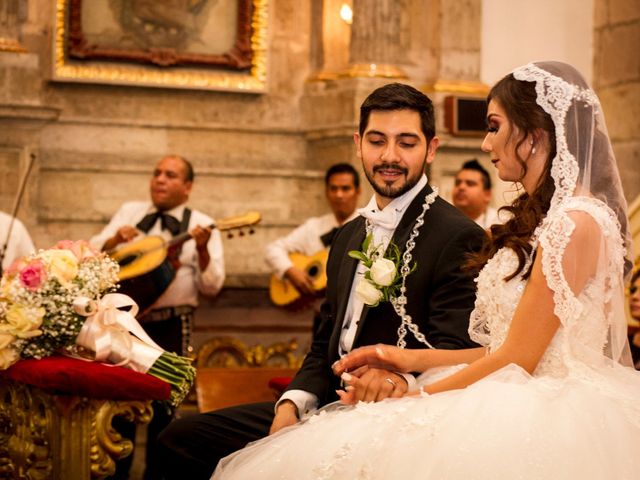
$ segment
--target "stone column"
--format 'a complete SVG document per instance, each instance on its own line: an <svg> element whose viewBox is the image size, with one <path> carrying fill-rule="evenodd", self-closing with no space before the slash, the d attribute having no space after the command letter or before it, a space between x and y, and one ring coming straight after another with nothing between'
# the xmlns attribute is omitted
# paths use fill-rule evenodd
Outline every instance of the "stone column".
<svg viewBox="0 0 640 480"><path fill-rule="evenodd" d="M4 51L15 52L24 52L27 50L20 44L20 25L24 18L24 3L20 0L0 0L0 52Z"/></svg>
<svg viewBox="0 0 640 480"><path fill-rule="evenodd" d="M351 33L350 52L349 60L350 66L348 76L364 77L408 78L406 74L398 65L402 63L405 58L403 44L402 29L403 19L407 14L407 2L403 0L353 0L353 21Z"/></svg>
<svg viewBox="0 0 640 480"><path fill-rule="evenodd" d="M594 87L601 100L614 150L621 174L623 186L627 200L631 203L640 196L640 171L637 167L640 163L640 56L637 51L640 40L640 0L595 0L594 31ZM640 204L640 199L635 203Z"/></svg>

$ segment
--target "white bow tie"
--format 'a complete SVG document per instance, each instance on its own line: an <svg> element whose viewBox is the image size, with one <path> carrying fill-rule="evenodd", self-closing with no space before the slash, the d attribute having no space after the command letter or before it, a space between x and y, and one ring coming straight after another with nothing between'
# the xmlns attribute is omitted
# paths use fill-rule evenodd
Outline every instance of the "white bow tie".
<svg viewBox="0 0 640 480"><path fill-rule="evenodd" d="M395 230L400 219L400 217L394 207L384 209L384 210L373 209L368 206L358 210L358 213L370 222L372 226L383 228L389 230Z"/></svg>

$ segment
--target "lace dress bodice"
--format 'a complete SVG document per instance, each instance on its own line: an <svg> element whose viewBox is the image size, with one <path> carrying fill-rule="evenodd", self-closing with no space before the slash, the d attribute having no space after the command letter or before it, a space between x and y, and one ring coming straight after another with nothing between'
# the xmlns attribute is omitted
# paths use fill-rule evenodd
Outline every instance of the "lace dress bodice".
<svg viewBox="0 0 640 480"><path fill-rule="evenodd" d="M510 249L502 249L490 260L477 279L478 289L476 305L471 317L471 326L477 323L480 316L487 319L482 333L470 330L473 340L489 348L490 353L500 347L506 338L513 315L525 288L526 281L518 277L506 282L502 280L513 271L517 265L517 255ZM535 370L534 376L546 375L556 377L564 377L568 371L566 363L563 359L563 346L568 335L593 349L602 351L606 340L607 325L602 312L597 311L597 297L602 290L598 285L602 281L594 278L585 288L579 297L580 303L583 307L580 314L582 318L571 328L561 325ZM531 318L531 328L535 328L535 318Z"/></svg>
<svg viewBox="0 0 640 480"><path fill-rule="evenodd" d="M611 313L608 308L609 287L612 276L620 272L614 261L618 260L617 265L622 265L623 251L614 236L607 234L615 228L615 220L607 215L596 200L582 197L575 197L570 199L538 228L531 243L534 251L539 245L543 246L543 270L556 302L555 314L560 318L560 326L534 372L534 376L564 377L572 370L571 366L587 362L595 351L602 355L607 344ZM504 247L490 259L477 278L477 296L475 308L471 315L469 332L472 339L492 351L500 347L505 340L516 308L525 289L526 281L519 275L509 281L503 280L517 269L518 261L515 251ZM572 211L586 212L595 219L603 234L607 268L600 268L577 295L568 288L561 271L562 254L571 236L574 225L567 214ZM531 329L536 329L536 320L534 315L530 320ZM531 260L529 258L523 271L527 271ZM584 252L585 255L598 255L598 252Z"/></svg>

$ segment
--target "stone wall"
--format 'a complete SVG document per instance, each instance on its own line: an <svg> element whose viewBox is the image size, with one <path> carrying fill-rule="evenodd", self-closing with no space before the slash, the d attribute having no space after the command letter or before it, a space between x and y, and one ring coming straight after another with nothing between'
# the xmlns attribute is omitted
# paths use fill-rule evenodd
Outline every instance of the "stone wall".
<svg viewBox="0 0 640 480"><path fill-rule="evenodd" d="M0 0L0 8L19 6L11 28L24 51L0 51L0 165L2 169L0 209L10 212L20 176L31 157L36 158L18 217L25 222L38 248L46 248L61 238L87 238L99 231L123 201L148 198L148 182L152 167L162 155L171 152L183 155L195 164L196 176L191 204L217 219L255 209L264 217L255 235L223 240L228 276L225 289L218 299L204 300L198 313L199 339L217 334L237 334L253 343L259 336L268 342L288 336L308 335L311 313L271 309L266 291L268 272L263 259L263 246L312 215L326 212L322 177L327 166L338 161L356 162L352 138L361 101L373 88L398 78L428 92L436 102L438 128L442 142L441 152L429 175L447 194L453 174L464 159L480 155L478 138L451 137L444 129L442 103L445 96L470 85L477 95L485 88L478 85L480 44L480 0L383 0L387 14L370 8L377 0L353 0L356 18L368 18L349 26L339 23L337 0L269 0L267 90L263 94L52 81L54 19L56 1ZM384 28L384 37L375 33L390 14L394 19L394 28ZM386 73L367 70L371 62L388 66ZM365 204L371 191L365 189L361 201ZM393 46L380 39L393 39Z"/></svg>
<svg viewBox="0 0 640 480"><path fill-rule="evenodd" d="M607 125L620 170L627 201L632 202L640 193L640 56L637 49L640 44L640 0L595 0L595 11L594 86L600 98L607 120Z"/></svg>

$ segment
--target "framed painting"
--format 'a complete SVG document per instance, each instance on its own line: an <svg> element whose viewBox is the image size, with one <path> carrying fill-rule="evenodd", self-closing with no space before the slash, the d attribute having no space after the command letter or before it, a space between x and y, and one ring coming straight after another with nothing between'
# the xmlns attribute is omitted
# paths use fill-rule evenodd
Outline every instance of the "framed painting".
<svg viewBox="0 0 640 480"><path fill-rule="evenodd" d="M268 0L56 0L53 71L53 81L63 81L123 84L156 87L246 91L260 93L266 89Z"/></svg>

